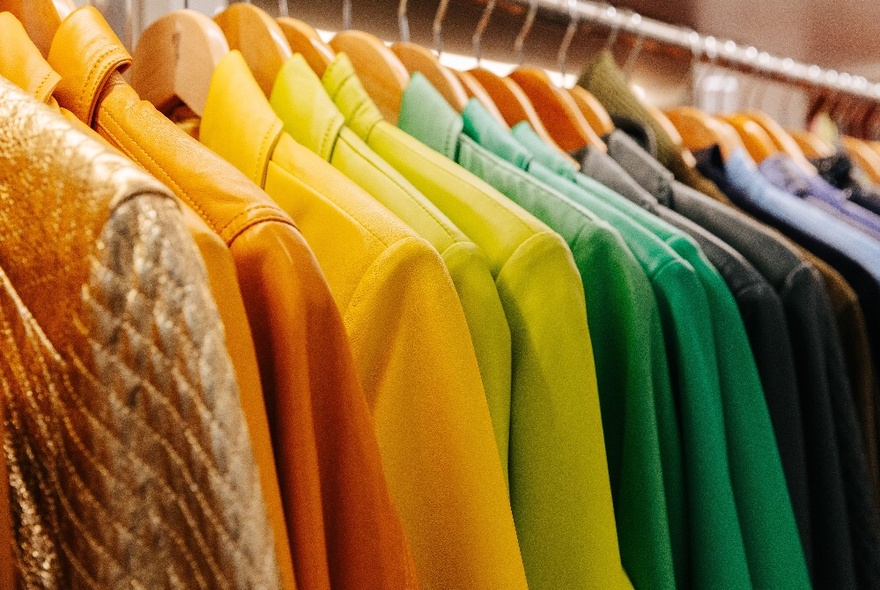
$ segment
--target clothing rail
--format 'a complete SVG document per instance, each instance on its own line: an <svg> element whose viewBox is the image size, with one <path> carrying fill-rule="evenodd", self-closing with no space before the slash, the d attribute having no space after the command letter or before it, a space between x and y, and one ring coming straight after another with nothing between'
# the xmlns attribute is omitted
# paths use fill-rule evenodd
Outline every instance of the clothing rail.
<svg viewBox="0 0 880 590"><path fill-rule="evenodd" d="M641 38L650 39L690 51L695 59L706 59L711 63L746 69L763 76L779 78L791 83L798 83L880 102L880 82L872 83L864 77L772 55L755 47L700 34L690 28L670 24L642 16L629 10L617 9L607 4L585 0L503 0L508 4L520 5L527 8L537 5L540 14L545 17L549 16L555 20L568 21L574 16L578 21L604 25L617 32L625 32Z"/></svg>

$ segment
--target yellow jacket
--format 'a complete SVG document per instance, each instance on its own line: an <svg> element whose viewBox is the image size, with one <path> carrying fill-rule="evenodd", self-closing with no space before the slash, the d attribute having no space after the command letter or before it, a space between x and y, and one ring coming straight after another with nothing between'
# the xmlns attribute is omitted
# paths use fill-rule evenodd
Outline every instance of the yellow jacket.
<svg viewBox="0 0 880 590"><path fill-rule="evenodd" d="M321 264L348 329L360 373L373 413L386 476L409 538L422 588L461 589L525 588L525 580L511 512L483 388L465 317L451 279L436 251L329 164L282 132L282 126L237 50L224 57L216 68L201 124L200 139L260 183L297 222Z"/></svg>

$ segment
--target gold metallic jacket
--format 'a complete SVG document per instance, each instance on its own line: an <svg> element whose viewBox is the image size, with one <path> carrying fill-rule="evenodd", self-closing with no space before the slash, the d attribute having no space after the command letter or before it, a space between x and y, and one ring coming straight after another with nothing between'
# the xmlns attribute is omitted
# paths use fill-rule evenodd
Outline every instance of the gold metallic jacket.
<svg viewBox="0 0 880 590"><path fill-rule="evenodd" d="M0 326L0 375L15 561L19 588L279 588L279 579L273 541L233 371L203 265L184 226L177 203L166 189L114 152L75 129L69 122L0 78Z"/></svg>

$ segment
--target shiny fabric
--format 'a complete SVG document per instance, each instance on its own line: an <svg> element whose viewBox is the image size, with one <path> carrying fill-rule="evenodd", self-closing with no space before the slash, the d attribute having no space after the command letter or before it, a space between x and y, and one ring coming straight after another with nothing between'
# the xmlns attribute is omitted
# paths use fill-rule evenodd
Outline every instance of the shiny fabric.
<svg viewBox="0 0 880 590"><path fill-rule="evenodd" d="M266 460L274 451L281 495L272 522L290 535L289 549L277 548L278 555L287 555L289 576L284 579L285 587L318 588L408 587L411 564L399 519L388 492L367 403L356 372L347 335L321 270L296 225L247 177L180 130L137 96L117 72L131 60L96 10L85 7L68 16L57 33L48 59L65 78L55 94L60 104L81 115L91 113L87 120L100 134L166 184L222 238L233 257L257 355L272 439L256 452Z"/></svg>
<svg viewBox="0 0 880 590"><path fill-rule="evenodd" d="M344 123L344 118L302 56L296 55L284 65L278 75L270 99L273 108L284 123L286 132L348 176L437 249L445 263L458 293L468 324L487 398L506 479L509 435L511 371L510 330L485 255L444 214L389 163L382 159L382 155L398 152L405 156L414 152L391 144L386 150L380 142L377 152ZM363 103L357 107L362 120L371 116L381 118L377 109L370 110ZM331 64L328 75L335 75Z"/></svg>
<svg viewBox="0 0 880 590"><path fill-rule="evenodd" d="M441 209L486 252L492 262L513 338L513 378L511 436L511 498L530 588L625 588L632 587L621 566L610 488L582 288L577 268L565 242L545 225L484 182L461 170L447 178L453 183L446 193L433 195ZM401 129L463 167L495 177L504 175L509 166L462 134L462 120L422 75L414 74L404 95L399 121Z"/></svg>
<svg viewBox="0 0 880 590"><path fill-rule="evenodd" d="M757 172L741 150L730 156L726 166L728 181L739 190L737 204L801 242L838 269L852 283L865 307L867 327L877 333L880 292L880 244L857 230L773 186ZM851 539L858 583L866 588L879 585L880 527L872 480L864 449L864 444L848 382L845 376L831 385L831 408L836 425L847 510L849 514Z"/></svg>
<svg viewBox="0 0 880 590"><path fill-rule="evenodd" d="M5 227L0 253L3 268L0 311L3 338L0 378L3 383L7 438L4 445L9 466L19 588L103 588L134 587L213 588L280 588L273 542L235 377L202 263L182 223L176 203L161 185L4 80L0 85L0 167L5 171L0 188L0 218Z"/></svg>
<svg viewBox="0 0 880 590"><path fill-rule="evenodd" d="M234 51L222 59L214 73L199 139L258 181L298 223L321 264L352 341L354 355L373 415L384 471L413 551L420 584L425 588L521 587L522 569L512 517L487 404L463 310L443 261L435 250L344 175L286 134L239 52Z"/></svg>

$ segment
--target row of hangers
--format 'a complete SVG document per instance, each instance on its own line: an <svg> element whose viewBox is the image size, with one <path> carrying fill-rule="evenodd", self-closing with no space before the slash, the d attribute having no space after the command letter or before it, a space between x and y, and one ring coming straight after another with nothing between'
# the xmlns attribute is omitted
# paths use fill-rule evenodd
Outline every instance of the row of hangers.
<svg viewBox="0 0 880 590"><path fill-rule="evenodd" d="M364 31L343 30L325 44L313 26L287 15L276 18L246 1L229 5L212 19L188 8L166 14L144 30L135 49L130 81L138 94L166 114L183 104L199 117L205 105L210 81L217 62L231 49L239 50L267 96L283 63L299 52L320 77L338 51L346 53L385 118L396 124L403 94L412 72L420 71L459 112L470 98L478 99L500 123L510 126L526 120L544 140L564 154L589 146L606 150L601 137L615 129L612 119L599 101L582 87L557 87L542 68L523 65L523 46L538 13L538 1L533 0L513 47L521 64L505 77L480 66L481 40L497 1L488 0L471 41L478 66L468 71L451 70L440 62L442 24L450 0L441 0L433 24L435 51L409 41L406 0L400 0L398 13L401 40L388 46L378 38ZM757 162L782 151L809 171L815 171L808 159L834 154L834 148L809 131L788 131L760 110L713 116L690 105L663 111L644 105L684 151L719 145L725 157L737 149L745 149ZM0 6L16 15L45 56L59 23L77 7L69 0L0 0ZM841 145L874 182L880 183L880 144L842 135ZM557 56L561 71L565 70L568 49L579 23L574 0L569 0L570 20ZM642 46L638 38L623 67L628 77ZM605 44L609 50L617 38L617 29L612 30ZM279 14L287 14L286 1L280 0ZM700 58L695 49L694 63Z"/></svg>

